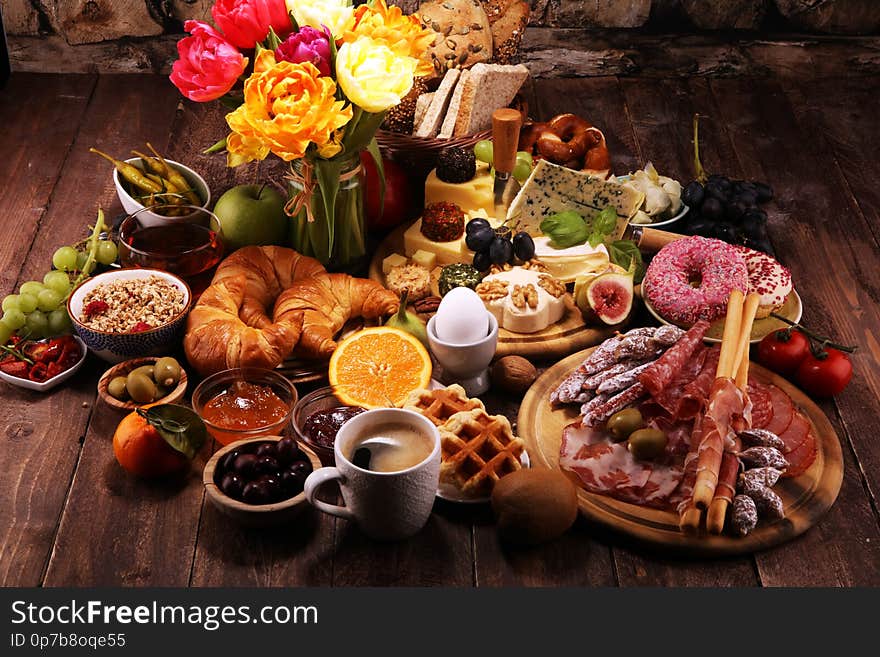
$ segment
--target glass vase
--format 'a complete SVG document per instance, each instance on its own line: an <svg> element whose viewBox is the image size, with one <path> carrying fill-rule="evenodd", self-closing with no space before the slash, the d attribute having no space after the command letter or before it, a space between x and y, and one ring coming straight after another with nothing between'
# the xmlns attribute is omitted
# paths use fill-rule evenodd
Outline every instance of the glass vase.
<svg viewBox="0 0 880 657"><path fill-rule="evenodd" d="M365 238L363 190L364 186L364 176L359 151L329 160L314 160L313 164L307 165L301 160L294 160L291 164L292 174L289 178L288 194L291 200L302 194L306 186L305 177L310 175L312 184L308 202L311 212L310 218L304 200L298 211L291 215L290 238L291 246L300 253L316 258L330 271L341 271L349 273L359 273L366 268L367 260Z"/></svg>

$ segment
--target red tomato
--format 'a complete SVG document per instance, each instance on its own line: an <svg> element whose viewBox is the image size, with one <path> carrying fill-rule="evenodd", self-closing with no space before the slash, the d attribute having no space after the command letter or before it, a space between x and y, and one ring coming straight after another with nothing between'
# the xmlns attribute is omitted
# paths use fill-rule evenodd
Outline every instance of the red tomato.
<svg viewBox="0 0 880 657"><path fill-rule="evenodd" d="M847 354L836 349L828 347L824 350L827 355L818 357L810 353L797 369L797 380L800 387L813 396L822 397L832 397L842 392L852 378L852 367L851 362Z"/></svg>
<svg viewBox="0 0 880 657"><path fill-rule="evenodd" d="M384 229L393 228L409 218L412 202L411 184L404 168L396 162L383 158L382 162L384 171L385 179L384 210L380 213L379 196L381 188L377 170L372 156L364 150L361 154L361 161L366 173L364 203L367 227L371 229Z"/></svg>
<svg viewBox="0 0 880 657"><path fill-rule="evenodd" d="M810 341L804 334L796 330L780 329L769 334L762 339L758 347L758 358L759 362L775 372L785 375L794 374L803 360L810 354Z"/></svg>

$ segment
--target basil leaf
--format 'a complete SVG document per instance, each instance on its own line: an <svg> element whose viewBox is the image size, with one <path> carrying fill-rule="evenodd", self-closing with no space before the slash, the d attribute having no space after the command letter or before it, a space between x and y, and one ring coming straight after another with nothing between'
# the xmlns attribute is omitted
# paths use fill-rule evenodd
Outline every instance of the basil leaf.
<svg viewBox="0 0 880 657"><path fill-rule="evenodd" d="M639 284L644 277L645 271L645 267L641 253L635 243L629 240L617 240L607 245L610 259L613 263L628 270L634 267L634 283Z"/></svg>
<svg viewBox="0 0 880 657"><path fill-rule="evenodd" d="M617 225L617 213L615 208L608 206L601 211L593 220L592 231L589 238L590 245L594 248L604 241L608 236L612 234Z"/></svg>
<svg viewBox="0 0 880 657"><path fill-rule="evenodd" d="M556 248L567 248L585 242L589 236L589 230L582 216L575 211L564 211L550 216L543 220L540 225L541 231L550 238L550 244Z"/></svg>

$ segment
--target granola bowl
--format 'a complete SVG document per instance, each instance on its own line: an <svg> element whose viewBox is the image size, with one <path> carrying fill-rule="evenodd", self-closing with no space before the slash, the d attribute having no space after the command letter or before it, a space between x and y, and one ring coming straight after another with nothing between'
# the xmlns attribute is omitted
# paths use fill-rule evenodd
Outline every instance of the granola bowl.
<svg viewBox="0 0 880 657"><path fill-rule="evenodd" d="M170 353L178 344L185 326L185 319L191 304L192 295L189 287L183 279L164 271L153 269L132 268L108 271L88 279L73 290L66 304L76 333L91 351L107 362L116 363L132 358Z"/></svg>

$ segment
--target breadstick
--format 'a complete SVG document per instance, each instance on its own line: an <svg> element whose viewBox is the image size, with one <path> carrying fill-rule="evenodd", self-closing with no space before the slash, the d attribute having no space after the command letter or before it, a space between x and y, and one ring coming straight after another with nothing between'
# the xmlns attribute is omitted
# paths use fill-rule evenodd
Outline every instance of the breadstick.
<svg viewBox="0 0 880 657"><path fill-rule="evenodd" d="M750 293L745 300L742 323L736 357L734 362L737 363L735 376L737 387L744 392L746 391L748 382L749 356L749 348L752 329L755 317L760 301L760 295L756 293Z"/></svg>
<svg viewBox="0 0 880 657"><path fill-rule="evenodd" d="M736 370L736 364L735 360L743 311L743 303L744 295L739 289L735 289L730 293L722 340L722 344L715 378L732 378Z"/></svg>

